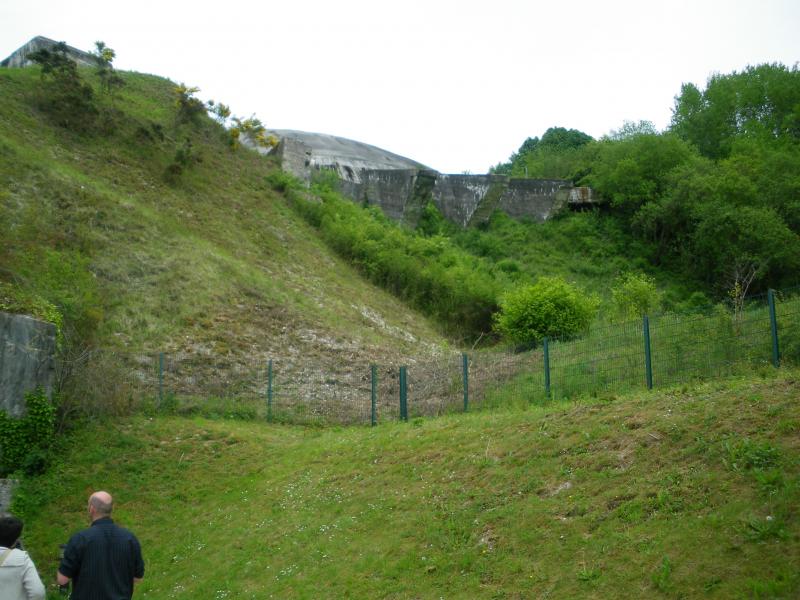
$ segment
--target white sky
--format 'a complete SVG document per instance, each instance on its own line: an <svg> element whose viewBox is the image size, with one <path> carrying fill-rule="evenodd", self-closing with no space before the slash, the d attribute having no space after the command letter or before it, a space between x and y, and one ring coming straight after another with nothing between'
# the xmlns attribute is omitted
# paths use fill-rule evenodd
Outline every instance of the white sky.
<svg viewBox="0 0 800 600"><path fill-rule="evenodd" d="M540 136L551 126L573 127L598 138L626 121L650 120L661 130L668 125L674 98L684 81L703 86L710 74L740 70L749 64L778 61L792 67L800 58L800 0L675 0L659 2L644 0L459 1L451 0L303 0L224 1L0 0L0 59L38 34L90 51L99 39L117 51L116 68L151 73L202 88L198 97L226 102L238 116L256 115L269 127L328 133L370 143L450 173L481 173L509 157L528 136Z"/></svg>

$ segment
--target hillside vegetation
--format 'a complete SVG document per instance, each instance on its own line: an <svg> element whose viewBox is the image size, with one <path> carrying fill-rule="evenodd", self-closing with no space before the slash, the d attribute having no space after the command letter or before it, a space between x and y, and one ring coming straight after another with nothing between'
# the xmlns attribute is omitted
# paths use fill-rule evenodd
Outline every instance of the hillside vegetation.
<svg viewBox="0 0 800 600"><path fill-rule="evenodd" d="M800 444L800 373L796 371L625 397L500 412L487 412L363 428L314 429L222 420L136 417L93 425L69 437L54 470L25 482L14 505L27 522L25 542L47 580L57 565L58 546L85 523L85 498L89 490L110 489L116 496L118 521L134 529L142 541L147 568L137 598L448 598L796 598L800 593Z"/></svg>
<svg viewBox="0 0 800 600"><path fill-rule="evenodd" d="M121 374L152 375L153 353L180 354L206 370L189 374L205 400L212 381L235 401L223 373L274 358L302 384L310 383L308 364L330 367L405 362L452 354L452 345L495 344L494 315L531 289L558 292L581 307L600 307L595 321L613 321L661 307L680 311L733 293L735 318L752 309L741 303L745 289L798 283L792 177L782 178L769 195L756 195L770 158L746 174L740 148L757 149L795 173L793 120L769 135L732 141L724 154L706 157L688 129L662 134L636 129L599 143L569 134L547 164L594 186L612 201L606 212L564 215L546 224L519 223L497 214L483 230L456 231L429 205L415 232L341 198L324 179L307 190L280 172L270 159L245 149L193 97L191 88L149 75L114 72L108 63L99 82L95 70L80 70L81 84L64 84L38 67L0 72L0 310L34 313L59 325L60 364L79 388L60 385L61 419L43 393L31 395L46 426L41 453L25 458L23 480L12 509L27 521L25 541L46 581L57 566L58 546L85 523L85 498L90 490L107 489L117 497L116 519L136 531L144 545L147 573L137 598L574 598L645 597L790 598L800 596L800 446L800 387L797 369L772 370L766 327L759 334L751 378L691 385L621 397L591 388L596 397L558 403L523 391L512 399L514 385L535 375L490 366L492 402L499 410L348 428L318 428L265 423L258 410L216 413L253 420L179 417L174 396L158 409L110 390ZM736 342L699 340L695 352L737 354ZM781 343L797 352L796 322L782 315ZM364 369L352 379L323 377L326 387L350 380L360 393L369 389ZM740 324L721 306L715 315L741 340ZM95 394L94 420L74 418L87 401L84 392ZM554 374L559 352L574 356L579 346L553 343ZM577 365L582 381L595 380L597 363ZM511 357L530 370L538 352ZM565 380L553 379L555 397L567 396ZM641 333L630 329L631 347L641 354ZM725 175L742 171L739 187L728 187ZM705 338L703 329L681 321L680 328ZM653 354L663 377L668 354ZM264 404L264 392L254 383L253 403ZM80 361L99 348L107 360ZM461 378L441 381L457 393ZM0 441L24 454L24 442ZM66 424L64 436L52 435L57 423ZM678 159L661 170L663 156ZM633 371L624 359L612 367Z"/></svg>
<svg viewBox="0 0 800 600"><path fill-rule="evenodd" d="M676 92L672 121L666 131L658 132L650 122L627 123L598 141L577 130L553 126L540 138L528 138L508 162L496 166L493 171L519 177L560 177L591 187L608 202L608 214L637 241L637 254L650 265L682 272L713 300L735 289L762 291L769 287L785 287L800 284L800 203L797 196L800 179L800 72L797 65L764 64L748 67L739 72L712 75L703 90L689 82Z"/></svg>
<svg viewBox="0 0 800 600"><path fill-rule="evenodd" d="M379 215L336 199L330 189L315 187L323 202L286 184L269 159L232 144L229 134L192 101L189 88L149 75L113 72L123 84L106 94L90 68L78 72L87 89L93 90L91 105L54 102L65 93L37 67L0 72L0 200L2 207L0 262L0 305L5 310L33 313L61 324L64 356L80 356L83 348L98 348L117 354L125 368L145 368L155 352L224 357L229 365L264 364L269 357L291 363L396 362L442 351L444 333L457 343L478 338L491 341L492 319L503 291L539 274L557 274L608 294L609 282L616 273L635 269L635 254L624 252L626 233L605 234L605 225L592 226L592 217L574 216L543 231L558 232L537 262L500 260L483 245L462 244L429 210L427 228L414 232L400 228ZM509 243L497 235L490 244L506 247ZM385 255L363 255L365 247ZM195 107L189 116L182 115L186 105ZM96 378L116 379L106 371ZM566 240L580 238L579 246ZM364 278L391 293L382 292Z"/></svg>
<svg viewBox="0 0 800 600"><path fill-rule="evenodd" d="M173 83L153 76L122 72L125 84L113 97L95 94L98 113L80 132L63 126L42 105L49 91L37 68L0 71L0 270L2 307L11 310L45 313L48 305L62 314L67 345L99 347L129 358L161 351L228 357L233 361L249 361L314 359L323 362L385 358L434 353L444 340L426 318L360 278L322 243L317 235L264 179L277 168L268 159L245 149L232 150L225 130L204 115L189 125L178 120ZM84 80L92 82L93 73L82 71Z"/></svg>

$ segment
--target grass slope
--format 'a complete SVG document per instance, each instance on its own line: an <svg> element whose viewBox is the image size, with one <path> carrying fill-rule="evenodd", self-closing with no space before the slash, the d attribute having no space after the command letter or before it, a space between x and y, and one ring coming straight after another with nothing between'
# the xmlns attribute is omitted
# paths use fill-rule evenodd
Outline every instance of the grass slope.
<svg viewBox="0 0 800 600"><path fill-rule="evenodd" d="M26 543L42 573L55 571L59 544L84 524L86 494L101 487L116 494L118 521L135 529L143 544L148 569L137 598L795 598L800 594L800 436L800 372L784 370L768 378L743 379L631 396L605 402L558 404L528 410L462 415L369 428L311 429L244 422L140 416L93 425L74 434L58 465L47 475L25 482L15 506L27 520Z"/></svg>
<svg viewBox="0 0 800 600"><path fill-rule="evenodd" d="M0 253L0 278L27 288L90 323L95 345L131 355L161 351L232 356L261 365L266 358L291 359L312 357L326 362L426 353L443 342L433 325L391 296L369 284L329 250L311 229L264 180L276 167L269 159L243 149L232 151L221 128L205 117L195 126L176 125L172 82L152 76L124 72L125 85L115 102L101 95L102 118L91 132L79 135L57 127L37 107L42 91L38 68L0 71L0 233L5 238ZM170 183L164 173L187 138L198 161Z"/></svg>

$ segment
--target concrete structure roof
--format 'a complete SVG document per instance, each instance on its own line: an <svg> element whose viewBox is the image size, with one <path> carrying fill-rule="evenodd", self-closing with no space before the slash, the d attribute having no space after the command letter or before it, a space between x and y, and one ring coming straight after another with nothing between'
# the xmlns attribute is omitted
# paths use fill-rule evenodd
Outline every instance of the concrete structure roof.
<svg viewBox="0 0 800 600"><path fill-rule="evenodd" d="M342 166L348 166L355 170L429 169L428 167L411 159L395 154L375 146L341 137L325 134L282 129L269 131L280 139L295 139L307 146L311 151L311 164L317 167Z"/></svg>
<svg viewBox="0 0 800 600"><path fill-rule="evenodd" d="M31 54L43 48L50 48L56 46L59 42L43 36L36 36L18 49L6 58L0 63L0 67L16 68L29 66L34 63L26 57ZM95 57L91 54L71 46L67 45L67 55L80 65L87 66L93 66L97 65Z"/></svg>

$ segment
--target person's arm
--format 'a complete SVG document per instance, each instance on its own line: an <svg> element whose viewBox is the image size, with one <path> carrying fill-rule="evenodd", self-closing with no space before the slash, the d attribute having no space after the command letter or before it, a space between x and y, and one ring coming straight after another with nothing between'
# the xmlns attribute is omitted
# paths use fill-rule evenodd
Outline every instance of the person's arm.
<svg viewBox="0 0 800 600"><path fill-rule="evenodd" d="M140 543L134 535L132 541L132 548L134 555L135 562L133 583L137 584L141 582L144 576L144 562L142 556Z"/></svg>
<svg viewBox="0 0 800 600"><path fill-rule="evenodd" d="M45 600L46 592L45 588L31 559L27 557L23 572L23 576L22 581L27 600Z"/></svg>
<svg viewBox="0 0 800 600"><path fill-rule="evenodd" d="M77 574L80 568L82 552L82 539L79 534L74 534L65 547L57 573L57 582L59 586L67 585Z"/></svg>

